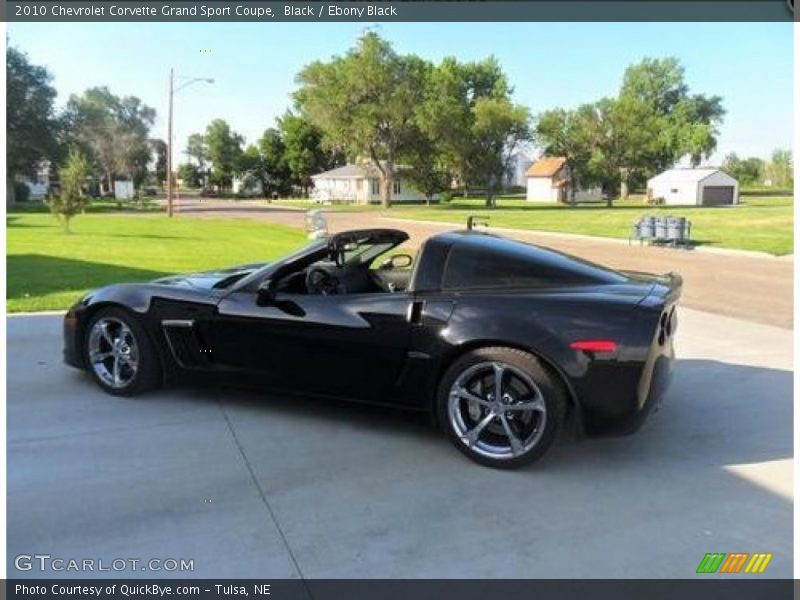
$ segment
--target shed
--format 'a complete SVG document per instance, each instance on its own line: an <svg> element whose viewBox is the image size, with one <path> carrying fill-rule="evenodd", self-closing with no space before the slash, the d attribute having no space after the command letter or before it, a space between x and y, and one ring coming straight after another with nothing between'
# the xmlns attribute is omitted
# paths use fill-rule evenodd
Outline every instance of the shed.
<svg viewBox="0 0 800 600"><path fill-rule="evenodd" d="M571 179L566 157L556 157L544 156L530 166L526 171L527 183L527 192L526 197L528 201L555 202L589 202L602 200L602 189L598 187L585 189L578 185L573 191L570 186Z"/></svg>
<svg viewBox="0 0 800 600"><path fill-rule="evenodd" d="M647 185L647 199L663 198L665 205L700 205L707 206L734 205L738 203L739 197L739 185L737 180L719 168L674 168L663 172L648 180Z"/></svg>

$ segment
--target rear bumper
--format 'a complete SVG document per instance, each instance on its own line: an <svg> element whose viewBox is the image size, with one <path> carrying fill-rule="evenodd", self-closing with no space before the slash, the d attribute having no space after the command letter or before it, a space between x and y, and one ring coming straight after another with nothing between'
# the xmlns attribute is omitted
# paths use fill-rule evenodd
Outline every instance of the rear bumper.
<svg viewBox="0 0 800 600"><path fill-rule="evenodd" d="M582 418L584 433L589 436L626 435L636 432L642 425L650 413L659 407L671 380L674 368L674 357L671 353L658 355L650 366L646 365L644 370L637 369L641 374L639 390L632 390L630 384L624 392L621 386L617 388L615 394L602 394L603 400L587 406L584 402ZM626 374L622 379L629 379Z"/></svg>

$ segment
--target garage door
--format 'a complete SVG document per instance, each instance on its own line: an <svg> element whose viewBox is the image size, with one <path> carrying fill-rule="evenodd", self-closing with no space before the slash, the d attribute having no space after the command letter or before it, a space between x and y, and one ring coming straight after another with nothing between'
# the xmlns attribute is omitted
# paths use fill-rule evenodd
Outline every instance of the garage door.
<svg viewBox="0 0 800 600"><path fill-rule="evenodd" d="M707 186L703 188L702 201L702 205L724 205L733 204L734 196L734 186Z"/></svg>

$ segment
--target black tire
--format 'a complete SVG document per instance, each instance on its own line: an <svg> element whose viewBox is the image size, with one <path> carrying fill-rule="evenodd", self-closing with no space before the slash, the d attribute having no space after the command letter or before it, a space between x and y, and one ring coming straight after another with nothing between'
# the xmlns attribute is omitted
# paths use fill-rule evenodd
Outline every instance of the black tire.
<svg viewBox="0 0 800 600"><path fill-rule="evenodd" d="M161 384L161 367L154 347L146 331L136 317L129 311L121 308L109 307L100 310L92 316L85 330L83 349L87 371L102 389L110 394L118 396L134 396L156 388ZM92 330L98 322L109 319L124 324L130 331L135 341L137 352L137 367L135 372L123 387L115 387L105 382L92 366L90 358L90 339Z"/></svg>
<svg viewBox="0 0 800 600"><path fill-rule="evenodd" d="M439 383L436 408L439 423L458 450L474 461L489 467L509 469L529 464L541 458L548 450L560 433L565 420L568 398L562 382L551 370L532 354L514 348L502 347L486 347L471 351L456 359L445 372ZM538 428L534 422L529 440L535 441L533 446L513 456L502 457L488 456L478 448L467 443L457 430L458 424L452 420L449 408L451 389L460 377L475 369L480 370L487 363L504 365L528 377L538 389L545 408L541 417L530 417L545 420L541 433L535 432ZM499 417L489 421L489 426L499 427ZM516 413L504 412L507 417ZM488 419L488 409L484 414Z"/></svg>

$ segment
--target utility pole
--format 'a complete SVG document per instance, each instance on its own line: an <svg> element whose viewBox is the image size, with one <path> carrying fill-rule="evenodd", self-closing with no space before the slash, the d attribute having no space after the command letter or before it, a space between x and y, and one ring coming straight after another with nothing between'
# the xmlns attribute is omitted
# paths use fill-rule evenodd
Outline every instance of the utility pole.
<svg viewBox="0 0 800 600"><path fill-rule="evenodd" d="M168 217L172 217L174 213L173 168L173 154L172 150L173 138L173 100L175 93L188 86L197 82L214 83L214 79L210 78L198 78L178 77L185 81L175 89L174 85L175 77L173 68L170 69L169 88L168 123L167 158L167 211Z"/></svg>
<svg viewBox="0 0 800 600"><path fill-rule="evenodd" d="M173 107L174 85L174 69L170 68L169 91L168 124L167 157L167 213L168 217L173 217L173 175L172 152L172 141L173 137L172 133L173 123Z"/></svg>

